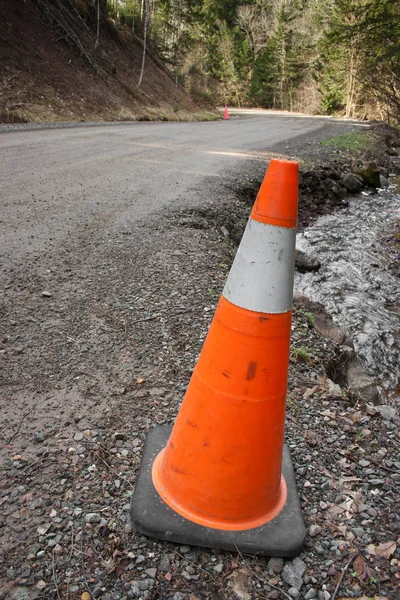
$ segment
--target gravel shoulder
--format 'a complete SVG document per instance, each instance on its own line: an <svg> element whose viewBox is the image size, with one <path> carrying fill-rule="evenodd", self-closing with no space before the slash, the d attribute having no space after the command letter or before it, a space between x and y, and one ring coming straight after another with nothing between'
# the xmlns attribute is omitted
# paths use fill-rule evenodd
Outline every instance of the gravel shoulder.
<svg viewBox="0 0 400 600"><path fill-rule="evenodd" d="M221 292L266 165L252 160L245 171L210 180L208 190L198 191L198 206L189 210L167 209L159 216L102 237L89 229L69 240L48 261L17 269L5 289L0 315L2 336L0 381L4 402L1 410L0 551L0 599L69 598L115 600L131 598L185 600L289 598L331 600L342 598L398 598L400 593L399 508L400 477L399 422L397 413L383 415L372 405L331 381L331 366L342 346L319 334L308 307L299 299L295 306L286 430L308 535L304 550L295 561L242 555L157 542L137 535L129 522L129 508L146 434L154 425L174 421ZM320 147L321 132L275 148L276 156L295 156L303 160L299 228L303 228L320 214L343 208L349 200L331 186L332 171L350 168L352 159ZM328 125L321 135L332 136Z"/></svg>

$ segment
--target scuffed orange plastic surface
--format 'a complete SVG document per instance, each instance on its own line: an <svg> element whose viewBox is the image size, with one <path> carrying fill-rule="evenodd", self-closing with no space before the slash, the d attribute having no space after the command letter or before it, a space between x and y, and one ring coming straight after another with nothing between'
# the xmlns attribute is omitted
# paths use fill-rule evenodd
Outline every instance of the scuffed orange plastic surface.
<svg viewBox="0 0 400 600"><path fill-rule="evenodd" d="M156 459L153 468L153 483L164 501L178 513L197 523L218 529L235 530L253 528L271 520L279 513L286 501L286 486L281 474L291 319L291 312L275 315L253 312L237 307L222 297L219 303L205 343L191 380L167 446Z"/></svg>

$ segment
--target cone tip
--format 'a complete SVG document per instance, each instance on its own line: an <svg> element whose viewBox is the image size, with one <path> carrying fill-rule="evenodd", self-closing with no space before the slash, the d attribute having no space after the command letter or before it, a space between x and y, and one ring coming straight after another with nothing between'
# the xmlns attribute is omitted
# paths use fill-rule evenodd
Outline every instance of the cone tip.
<svg viewBox="0 0 400 600"><path fill-rule="evenodd" d="M251 214L252 219L270 224L290 228L296 227L298 199L298 172L299 166L298 162L278 159L271 159L263 182L261 186Z"/></svg>

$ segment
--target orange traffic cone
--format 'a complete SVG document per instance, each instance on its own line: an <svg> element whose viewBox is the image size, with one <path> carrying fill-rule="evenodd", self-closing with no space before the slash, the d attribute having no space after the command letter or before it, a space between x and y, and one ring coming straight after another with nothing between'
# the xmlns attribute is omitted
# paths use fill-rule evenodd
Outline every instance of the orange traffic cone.
<svg viewBox="0 0 400 600"><path fill-rule="evenodd" d="M229 275L202 351L171 434L169 425L156 428L148 436L132 504L132 519L139 531L149 536L184 543L280 556L292 556L298 553L303 545L305 534L290 457L283 444L293 286L298 184L298 163L271 160Z"/></svg>
<svg viewBox="0 0 400 600"><path fill-rule="evenodd" d="M225 106L223 118L225 120L229 120L229 116L228 107L226 104Z"/></svg>

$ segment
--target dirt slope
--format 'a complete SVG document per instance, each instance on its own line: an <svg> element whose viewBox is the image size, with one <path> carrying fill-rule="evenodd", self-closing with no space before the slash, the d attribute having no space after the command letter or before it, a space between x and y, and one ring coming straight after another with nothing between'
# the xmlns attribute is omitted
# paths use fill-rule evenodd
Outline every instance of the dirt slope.
<svg viewBox="0 0 400 600"><path fill-rule="evenodd" d="M193 112L196 108L180 86L176 84L158 57L150 50L146 56L144 76L141 85L137 87L142 59L143 47L140 39L103 18L101 24L99 43L96 48L96 17L91 6L82 0L0 0L0 122L23 122L93 120L118 120L164 118L178 118L181 111Z"/></svg>

